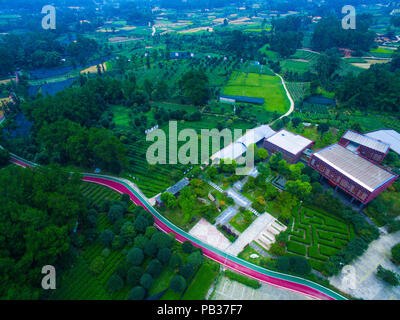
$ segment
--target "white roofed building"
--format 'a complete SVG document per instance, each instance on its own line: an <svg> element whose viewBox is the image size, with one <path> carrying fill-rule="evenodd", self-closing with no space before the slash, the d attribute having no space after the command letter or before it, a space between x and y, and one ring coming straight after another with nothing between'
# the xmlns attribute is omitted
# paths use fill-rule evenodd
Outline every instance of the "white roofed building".
<svg viewBox="0 0 400 320"><path fill-rule="evenodd" d="M375 131L367 133L365 135L371 138L373 138L389 145L391 150L395 152L400 155L400 133L394 130L377 130L379 131Z"/></svg>
<svg viewBox="0 0 400 320"><path fill-rule="evenodd" d="M390 186L395 181L398 176L375 163L359 155L359 154L340 144L337 143L312 154L309 163L310 166L317 171L324 177L329 180L331 184L340 188L365 205Z"/></svg>
<svg viewBox="0 0 400 320"><path fill-rule="evenodd" d="M284 129L267 138L265 138L264 142L263 147L271 153L281 152L284 159L290 163L294 163L298 162L304 150L309 149L314 142L311 140L302 136L288 131Z"/></svg>
<svg viewBox="0 0 400 320"><path fill-rule="evenodd" d="M351 130L348 130L342 137L339 143L340 144L348 149L353 152L356 152L366 158L378 163L382 162L390 148L389 144L385 143L374 138L366 135L361 134Z"/></svg>
<svg viewBox="0 0 400 320"><path fill-rule="evenodd" d="M250 130L249 130L242 136L230 144L219 151L213 154L211 157L212 162L218 162L222 159L229 159L234 160L238 158L243 155L251 144L258 144L262 143L264 139L276 133L275 131L271 129L268 125L263 125Z"/></svg>

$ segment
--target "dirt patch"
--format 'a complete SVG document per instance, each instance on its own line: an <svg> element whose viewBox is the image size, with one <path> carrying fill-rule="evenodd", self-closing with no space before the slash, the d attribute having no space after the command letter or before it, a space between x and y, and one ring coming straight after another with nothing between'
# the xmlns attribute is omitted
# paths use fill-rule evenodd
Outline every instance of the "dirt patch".
<svg viewBox="0 0 400 320"><path fill-rule="evenodd" d="M82 74L85 73L97 73L97 65L94 65L87 68L83 70L79 72ZM105 72L107 69L106 62L102 64L102 68Z"/></svg>
<svg viewBox="0 0 400 320"><path fill-rule="evenodd" d="M6 84L10 82L12 80L8 79L4 79L6 80L0 80L0 84Z"/></svg>
<svg viewBox="0 0 400 320"><path fill-rule="evenodd" d="M124 30L128 31L133 30L137 28L136 26L126 26L118 29L123 30Z"/></svg>
<svg viewBox="0 0 400 320"><path fill-rule="evenodd" d="M113 38L109 38L108 41L110 43L120 43L134 41L141 40L144 38L138 38L122 37L111 37Z"/></svg>
<svg viewBox="0 0 400 320"><path fill-rule="evenodd" d="M201 31L206 31L208 30L209 32L213 32L213 28L211 27L196 27L198 28L194 28L185 30L182 30L177 32L182 34L191 33L195 33Z"/></svg>
<svg viewBox="0 0 400 320"><path fill-rule="evenodd" d="M388 60L382 60L366 59L367 62L363 63L350 63L354 66L365 69L369 69L371 65L375 64L379 64L391 62Z"/></svg>

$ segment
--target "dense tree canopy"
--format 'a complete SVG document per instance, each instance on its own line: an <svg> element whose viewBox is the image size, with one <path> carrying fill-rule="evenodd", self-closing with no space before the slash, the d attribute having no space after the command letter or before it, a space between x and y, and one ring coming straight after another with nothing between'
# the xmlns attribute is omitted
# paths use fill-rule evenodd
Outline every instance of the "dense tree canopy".
<svg viewBox="0 0 400 320"><path fill-rule="evenodd" d="M23 298L28 299L39 297L41 276L41 268L45 265L56 265L60 258L68 249L70 245L70 235L76 225L76 221L82 221L87 213L85 201L80 192L80 179L78 175L74 175L69 179L68 174L62 171L58 167L27 170L19 167L7 167L0 172L1 211L0 220L0 269L1 275L0 296L4 298L19 299Z"/></svg>

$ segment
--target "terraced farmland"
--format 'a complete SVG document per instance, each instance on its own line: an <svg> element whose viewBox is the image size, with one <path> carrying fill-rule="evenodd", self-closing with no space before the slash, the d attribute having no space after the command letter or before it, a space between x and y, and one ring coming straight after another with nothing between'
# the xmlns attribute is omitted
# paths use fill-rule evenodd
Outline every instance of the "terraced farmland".
<svg viewBox="0 0 400 320"><path fill-rule="evenodd" d="M329 257L334 255L344 248L347 244L355 235L353 226L346 223L341 219L332 215L307 208L302 207L294 213L289 224L289 240L287 244L287 250L290 255L295 255L306 256L309 260L312 267L319 271L323 271L325 263L328 261Z"/></svg>

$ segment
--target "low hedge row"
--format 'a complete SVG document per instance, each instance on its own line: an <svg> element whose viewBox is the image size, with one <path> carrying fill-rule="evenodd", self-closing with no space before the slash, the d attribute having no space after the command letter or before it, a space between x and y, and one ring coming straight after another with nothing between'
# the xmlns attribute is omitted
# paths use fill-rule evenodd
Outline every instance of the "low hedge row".
<svg viewBox="0 0 400 320"><path fill-rule="evenodd" d="M298 254L304 256L306 255L306 246L302 244L295 242L289 241L287 244L287 250Z"/></svg>
<svg viewBox="0 0 400 320"><path fill-rule="evenodd" d="M260 282L254 279L252 279L240 274L229 270L226 270L225 272L225 276L226 276L230 279L241 283L252 288L256 289L260 288L261 285Z"/></svg>
<svg viewBox="0 0 400 320"><path fill-rule="evenodd" d="M325 261L328 261L329 258L326 256L322 255L322 251L320 254L318 247L314 246L308 248L308 257L314 259Z"/></svg>

